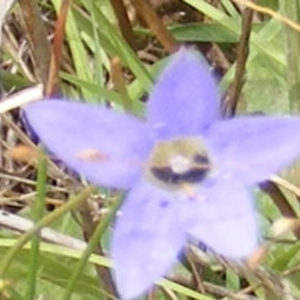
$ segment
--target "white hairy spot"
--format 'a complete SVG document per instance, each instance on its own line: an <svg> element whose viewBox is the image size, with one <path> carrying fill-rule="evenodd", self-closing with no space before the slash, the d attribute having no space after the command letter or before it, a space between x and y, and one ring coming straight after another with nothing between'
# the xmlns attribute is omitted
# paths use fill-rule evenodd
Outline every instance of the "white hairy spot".
<svg viewBox="0 0 300 300"><path fill-rule="evenodd" d="M177 155L170 157L169 160L168 159L169 165L174 173L181 174L179 173L184 173L189 170L191 166L191 162L190 159L184 156L180 155Z"/></svg>

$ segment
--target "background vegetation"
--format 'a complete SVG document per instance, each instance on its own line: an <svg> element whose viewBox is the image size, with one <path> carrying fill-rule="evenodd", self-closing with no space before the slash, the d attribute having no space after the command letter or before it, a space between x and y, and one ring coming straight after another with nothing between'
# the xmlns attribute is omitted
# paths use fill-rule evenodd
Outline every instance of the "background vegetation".
<svg viewBox="0 0 300 300"><path fill-rule="evenodd" d="M300 0L259 0L255 1L218 0L46 0L0 0L0 22L2 26L0 68L0 90L2 99L0 103L0 227L0 299L27 299L68 300L117 298L110 272L111 262L106 256L109 236L120 193L116 191L89 187L85 181L69 171L58 161L48 161L34 143L36 139L25 132L20 105L45 97L63 97L106 105L142 116L148 93L167 56L183 44L193 45L206 57L220 83L224 116L229 117L238 114L300 114L300 49L299 36ZM197 299L201 300L220 299L251 300L262 299L300 299L300 231L297 226L299 211L299 169L297 165L287 173L264 183L257 192L261 224L267 241L251 259L250 263L230 262L189 247L172 273L144 297L151 299ZM280 222L272 223L283 217L290 218ZM37 235L44 226L48 229L42 231L41 236Z"/></svg>

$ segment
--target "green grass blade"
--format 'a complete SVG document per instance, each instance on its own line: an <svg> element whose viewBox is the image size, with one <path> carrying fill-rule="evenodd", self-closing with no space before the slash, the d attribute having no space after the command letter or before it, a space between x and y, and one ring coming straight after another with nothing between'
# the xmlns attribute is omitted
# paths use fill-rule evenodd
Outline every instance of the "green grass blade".
<svg viewBox="0 0 300 300"><path fill-rule="evenodd" d="M46 192L47 176L47 159L44 154L42 149L39 149L39 156L37 168L37 194L34 205L33 210L33 218L35 223L39 221L42 217L44 213ZM29 263L28 268L29 266L29 273L26 299L30 300L35 298L37 281L37 275L39 267L40 245L40 236L38 231L37 234L32 237L32 244Z"/></svg>

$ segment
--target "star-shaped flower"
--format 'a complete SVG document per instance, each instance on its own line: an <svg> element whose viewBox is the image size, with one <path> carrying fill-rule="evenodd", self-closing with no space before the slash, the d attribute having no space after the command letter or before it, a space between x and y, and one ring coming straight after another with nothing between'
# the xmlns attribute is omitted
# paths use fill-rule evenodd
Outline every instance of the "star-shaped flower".
<svg viewBox="0 0 300 300"><path fill-rule="evenodd" d="M204 243L217 252L228 257L239 258L247 257L256 247L259 239L254 204L250 194L252 186L266 179L296 158L300 151L300 119L293 117L275 117L249 116L226 120L220 119L219 98L215 82L203 60L193 51L181 49L172 59L157 81L147 103L147 115L145 121L130 115L120 113L108 108L79 103L56 100L47 100L28 105L25 109L28 120L45 145L69 166L96 184L129 190L117 221L112 241L112 255L118 289L122 298L127 299L136 297L147 289L171 267L189 236Z"/></svg>

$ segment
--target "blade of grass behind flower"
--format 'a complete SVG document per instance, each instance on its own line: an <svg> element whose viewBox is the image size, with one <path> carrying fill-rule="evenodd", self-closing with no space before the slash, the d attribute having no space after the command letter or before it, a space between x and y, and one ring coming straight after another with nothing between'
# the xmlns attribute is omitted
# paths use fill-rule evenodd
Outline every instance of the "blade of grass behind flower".
<svg viewBox="0 0 300 300"><path fill-rule="evenodd" d="M84 251L77 265L74 270L63 295L61 300L70 300L77 279L83 270L90 256L99 242L102 235L108 226L111 222L119 208L122 202L121 196L115 200L115 201L108 214L104 216L97 226L89 242L87 247Z"/></svg>
<svg viewBox="0 0 300 300"><path fill-rule="evenodd" d="M129 67L130 69L136 77L140 85L144 91L149 91L152 86L152 79L149 73L142 63L138 58L134 52L119 33L118 34L112 25L111 25L100 10L96 9L97 20L102 24L102 28L110 37L114 44L116 51L117 52L112 54L118 56L123 64ZM131 101L131 112L137 113L140 109L139 101Z"/></svg>
<svg viewBox="0 0 300 300"><path fill-rule="evenodd" d="M147 92L152 85L152 79L144 66L133 51L122 37L109 22L100 10L96 8L95 11L97 18L102 26L102 30L106 32L106 35L110 36L118 52L113 55L119 54L122 60L131 70L139 80L144 87Z"/></svg>
<svg viewBox="0 0 300 300"><path fill-rule="evenodd" d="M36 294L42 295L46 299L52 300L55 294L55 300L61 297L71 276L79 258L81 257L83 251L70 249L68 248L41 242L40 247L40 258L39 260L40 266L38 274L37 273L39 286L38 284ZM92 271L93 265L101 266L102 265L108 267L109 263L109 259L95 255L92 255L89 260L89 265L79 277L74 288L74 299L79 296L84 297L84 299L100 299L103 293L100 289L98 279ZM8 274L10 279L13 279L13 283L12 287L18 290L19 289L27 286L28 267L26 263L30 257L31 245L29 242L18 254ZM5 248L11 247L15 241L11 239L4 239L4 247L1 243L0 255L4 254ZM7 279L8 287L11 282Z"/></svg>
<svg viewBox="0 0 300 300"><path fill-rule="evenodd" d="M82 251L77 249L72 249L65 246L50 244L46 242L41 242L40 245L40 251L45 254L46 253L52 254L56 256L60 256L64 257L77 259L81 258L82 254ZM106 267L111 267L111 260L108 258L100 256L95 254L91 254L89 258L89 262L95 264ZM17 240L13 238L1 238L0 241L0 248L5 248L9 249L11 248L16 244ZM24 245L24 247L19 251L30 251L31 247L31 246L30 242Z"/></svg>
<svg viewBox="0 0 300 300"><path fill-rule="evenodd" d="M20 237L16 242L14 246L3 256L2 261L0 267L0 278L4 278L9 267L18 253L30 239L44 227L48 225L67 212L77 207L81 202L86 201L86 199L97 189L92 186L86 188L77 195L73 197L65 204L55 210L44 217L34 226Z"/></svg>
<svg viewBox="0 0 300 300"><path fill-rule="evenodd" d="M101 39L99 38L98 31L99 25L96 18L95 14L95 10L96 6L94 1L86 1L86 6L88 9L91 15L92 35L94 42L95 49L94 50L95 61L94 62L95 67L94 76L94 82L100 87L104 87L105 80L104 79L105 77L103 69L103 65L101 51L102 50ZM103 96L99 90L98 95L98 97L96 98L104 100ZM104 103L103 101L102 104Z"/></svg>
<svg viewBox="0 0 300 300"><path fill-rule="evenodd" d="M160 286L170 289L177 292L182 295L193 298L193 299L202 300L213 300L214 298L199 293L193 290L176 283L165 279L161 279L159 283Z"/></svg>
<svg viewBox="0 0 300 300"><path fill-rule="evenodd" d="M91 82L87 82L78 78L75 76L62 72L61 74L61 78L77 86L83 86L88 89L95 92L96 93L101 93L102 97L107 100L112 102L118 107L123 107L122 95L119 93L115 91L99 86L96 84ZM135 106L135 110L134 111L138 113L141 112L142 108L142 103L137 102Z"/></svg>
<svg viewBox="0 0 300 300"><path fill-rule="evenodd" d="M282 25L285 33L284 38L286 58L287 72L287 82L289 98L290 108L290 112L293 114L299 114L300 110L300 75L299 71L300 61L300 40L299 33L293 29L283 24ZM300 19L300 5L299 1L291 1L289 2L282 0L279 1L279 6L281 14L294 21L299 23Z"/></svg>
<svg viewBox="0 0 300 300"><path fill-rule="evenodd" d="M239 20L231 17L227 15L213 6L209 4L203 0L182 0L209 17L215 21L221 24L226 27L235 34L238 35L240 34L240 27ZM270 59L275 63L282 65L285 63L280 56L276 55L273 50L272 46L269 45L266 41L262 39L253 32L251 39L251 44L258 53L265 55L266 59Z"/></svg>
<svg viewBox="0 0 300 300"><path fill-rule="evenodd" d="M39 152L39 157L37 167L37 193L33 209L33 218L34 222L38 222L42 217L44 213L45 205L46 190L47 178L47 159L44 154L42 149L40 147ZM39 267L40 245L40 236L38 231L32 238L30 256L28 268L29 267L28 287L26 295L26 299L30 300L35 298L37 281L37 275Z"/></svg>
<svg viewBox="0 0 300 300"><path fill-rule="evenodd" d="M76 18L74 16L72 9L69 9L68 16L65 29L66 33L66 39L70 48L74 64L78 77L86 81L92 81L92 75L88 58L88 54L87 54L81 37ZM84 88L81 88L83 98L88 99L92 99L97 97L92 92ZM51 0L54 6L57 13L59 12L61 1L59 0Z"/></svg>
<svg viewBox="0 0 300 300"><path fill-rule="evenodd" d="M291 264L295 257L299 256L300 248L300 243L298 242L287 250L285 251L281 251L279 255L276 255L272 261L271 265L272 269L281 272L283 272L292 266Z"/></svg>
<svg viewBox="0 0 300 300"><path fill-rule="evenodd" d="M235 18L234 19L239 21L240 22L241 22L241 18L240 14L237 10L236 6L234 6L232 1L228 0L222 0L220 1L223 6L231 17Z"/></svg>
<svg viewBox="0 0 300 300"><path fill-rule="evenodd" d="M143 91L148 91L152 85L152 80L147 70L139 59L123 38L117 31L115 27L111 25L98 6L94 6L94 10L93 13L98 23L94 26L97 30L98 38L101 43L101 51L112 57L116 56L120 58L122 62L122 64L129 67L138 80L140 86ZM82 39L87 43L87 47L91 47L91 51L94 52L96 47L93 38L94 34L96 34L91 23L86 14L83 13L78 7L74 6L72 11L78 22L79 31L84 32ZM142 110L140 105L139 101L132 101L131 112L137 113ZM85 9L89 11L90 7L85 0L81 3L84 5ZM78 78L85 82L92 83L91 79ZM98 94L102 94L101 85ZM107 68L109 68L108 64ZM121 96L120 100L122 100Z"/></svg>
<svg viewBox="0 0 300 300"><path fill-rule="evenodd" d="M231 291L239 291L241 288L241 284L239 275L231 269L229 268L227 268L226 271L226 288Z"/></svg>
<svg viewBox="0 0 300 300"><path fill-rule="evenodd" d="M284 80L285 69L284 65L277 64L270 60L266 60L264 55L253 50L253 48L251 48L247 66L247 79L243 91L244 96L247 106L247 112L256 111L263 111L267 113L282 113L286 112L287 102L287 98L282 95L285 90L285 78ZM281 29L281 24L274 19L270 19L257 33L257 36L262 40L269 43L273 48L273 52L279 57L283 59L282 48L282 43L279 41ZM222 79L221 86L224 91L232 80L234 72L234 64ZM280 98L278 91L279 89L281 91Z"/></svg>
<svg viewBox="0 0 300 300"><path fill-rule="evenodd" d="M54 257L62 257L78 259L82 258L82 251L77 250L68 248L63 246L50 244L41 241L40 247L41 253L45 254L45 257L49 257L49 254L54 255ZM214 300L210 297L199 293L191 289L178 284L166 279L162 279L157 284L161 286L179 293L183 296L190 297L193 299L204 300ZM88 259L89 263L111 268L112 264L111 259L94 254L90 254ZM0 248L6 248L10 249L16 244L16 240L8 238L2 238L0 241ZM63 272L59 271L59 267L55 265L59 263L60 259L55 259L56 262L50 263L50 267L53 272L57 271L62 274L61 280L67 277ZM30 250L31 246L30 244L26 244L20 251L20 254L26 251ZM22 261L25 259L21 256L17 256L16 260L20 259ZM58 285L65 287L65 280ZM44 274L49 274L46 269ZM53 278L54 282L55 284L55 278ZM60 277L56 278L59 280ZM73 267L72 270L73 273Z"/></svg>
<svg viewBox="0 0 300 300"><path fill-rule="evenodd" d="M221 24L215 23L190 23L182 25L183 24L175 25L171 26L169 29L173 36L178 40L184 42L202 42L225 43L234 43L238 42L238 36L227 28ZM147 31L138 30L143 33L148 34Z"/></svg>

